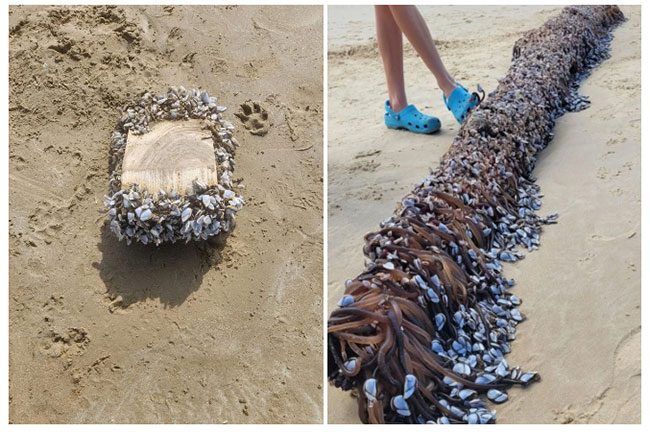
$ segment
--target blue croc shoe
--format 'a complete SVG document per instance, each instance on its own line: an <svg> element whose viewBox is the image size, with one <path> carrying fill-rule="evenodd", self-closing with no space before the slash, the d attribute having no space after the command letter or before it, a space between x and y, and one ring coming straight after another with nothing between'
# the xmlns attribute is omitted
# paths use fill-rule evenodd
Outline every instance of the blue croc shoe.
<svg viewBox="0 0 650 432"><path fill-rule="evenodd" d="M439 130L441 126L440 120L438 118L420 113L414 105L409 105L399 112L393 111L388 100L385 103L385 124L388 128L397 129L404 129L415 133L430 134Z"/></svg>
<svg viewBox="0 0 650 432"><path fill-rule="evenodd" d="M484 92L480 85L477 86L477 90L482 94L480 95L476 92L469 93L469 92L466 88L459 84L458 84L447 99L443 93L443 99L446 106L452 113L458 122L462 124L470 110L478 106L485 96Z"/></svg>

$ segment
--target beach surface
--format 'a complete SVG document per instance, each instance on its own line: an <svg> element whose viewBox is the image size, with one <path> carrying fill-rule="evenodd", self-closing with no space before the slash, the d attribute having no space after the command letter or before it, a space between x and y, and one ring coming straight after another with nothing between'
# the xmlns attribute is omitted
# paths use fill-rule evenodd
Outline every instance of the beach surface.
<svg viewBox="0 0 650 432"><path fill-rule="evenodd" d="M13 423L322 423L322 180L322 7L162 7L64 7L10 7L9 282L10 355L9 421ZM108 190L108 156L111 133L121 115L121 107L146 91L165 93L170 86L202 87L229 109L223 115L236 126L235 137L239 142L234 175L248 204L238 213L236 230L212 257L196 245L126 246L104 227L103 198ZM269 132L263 136L252 135L235 115L248 100L256 101L269 113L269 120L258 119Z"/></svg>
<svg viewBox="0 0 650 432"><path fill-rule="evenodd" d="M518 282L513 292L523 299L522 312L529 318L518 327L518 336L507 359L511 365L539 371L543 380L526 389L514 388L509 391L510 401L496 408L499 423L639 423L641 418L641 212L640 106L641 76L640 7L622 6L628 20L615 30L610 59L601 64L581 86L581 93L591 98L592 106L583 112L566 114L557 122L554 139L540 156L535 173L544 196L541 214L560 213L559 224L544 227L540 249L527 255L525 260L505 267L505 274ZM391 215L400 199L436 165L460 128L445 107L433 77L405 40L405 77L409 102L442 119L442 131L429 137L384 128L383 105L386 95L382 65L374 41L374 12L371 6L343 7L332 5L329 9L329 122L328 309L333 310L344 289L344 281L363 271L363 234L376 229L381 221ZM477 82L489 93L509 68L513 44L525 31L539 26L561 9L547 6L488 7L424 6L421 10L448 70L463 84L473 88ZM329 385L329 423L358 423L356 401L348 394Z"/></svg>

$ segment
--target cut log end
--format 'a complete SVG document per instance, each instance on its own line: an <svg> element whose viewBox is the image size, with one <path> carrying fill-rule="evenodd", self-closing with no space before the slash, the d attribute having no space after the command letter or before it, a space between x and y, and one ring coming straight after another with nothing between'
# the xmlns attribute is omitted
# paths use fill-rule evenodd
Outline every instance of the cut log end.
<svg viewBox="0 0 650 432"><path fill-rule="evenodd" d="M136 184L153 194L161 190L168 193L175 192L186 195L194 193L193 182L198 181L210 186L218 185L218 172L215 160L213 143L210 131L203 129L202 120L193 119L185 121L164 121L153 124L150 132L142 135L128 134L122 169L122 187Z"/></svg>

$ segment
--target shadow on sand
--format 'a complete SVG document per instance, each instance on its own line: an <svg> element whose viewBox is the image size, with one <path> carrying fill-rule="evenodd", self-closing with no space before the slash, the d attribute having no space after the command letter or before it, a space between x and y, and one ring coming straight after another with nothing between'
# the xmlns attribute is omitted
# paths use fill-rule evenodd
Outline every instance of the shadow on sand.
<svg viewBox="0 0 650 432"><path fill-rule="evenodd" d="M163 244L159 246L136 244L127 245L125 241L118 241L106 224L101 227L101 242L97 245L102 255L101 261L92 265L99 270L101 278L104 282L109 298L116 299L113 306L125 308L132 304L149 299L158 299L166 307L180 306L190 295L200 287L205 273L214 265L220 262L225 238L220 238L212 242Z"/></svg>

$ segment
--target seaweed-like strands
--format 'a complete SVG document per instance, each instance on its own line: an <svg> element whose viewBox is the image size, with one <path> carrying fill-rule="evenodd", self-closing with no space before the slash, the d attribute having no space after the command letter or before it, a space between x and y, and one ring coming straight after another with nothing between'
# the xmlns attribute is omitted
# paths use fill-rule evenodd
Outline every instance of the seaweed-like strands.
<svg viewBox="0 0 650 432"><path fill-rule="evenodd" d="M552 140L555 120L566 112L587 108L589 101L576 93L579 83L593 67L607 57L612 28L625 19L616 6L569 6L541 27L526 33L514 46L511 69L485 101L472 112L438 167L402 201L394 216L382 223L379 231L365 235L364 254L370 259L366 270L354 280L347 280L345 294L328 320L328 371L330 382L344 390L356 389L361 421L373 423L490 423L496 420L495 412L488 409L482 394L497 404L507 400L506 389L513 384L524 386L539 379L539 374L509 367L505 357L516 334L516 325L525 318L518 308L520 299L508 291L515 281L504 279L501 262L512 262L524 257L516 248L537 249L542 225L556 222L557 215L542 217L536 214L541 205L539 190L532 176L537 154Z"/></svg>

